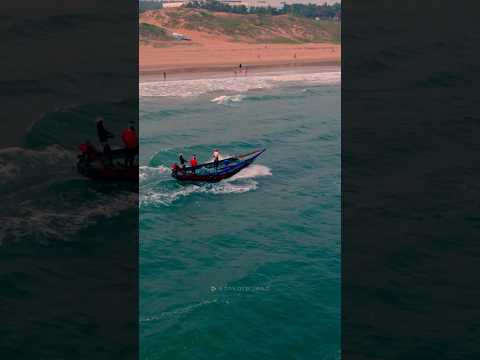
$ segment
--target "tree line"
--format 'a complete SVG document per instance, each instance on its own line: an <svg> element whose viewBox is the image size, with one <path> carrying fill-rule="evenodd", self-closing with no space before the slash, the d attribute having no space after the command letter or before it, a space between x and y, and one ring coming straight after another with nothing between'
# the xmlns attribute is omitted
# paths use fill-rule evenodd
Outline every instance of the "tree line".
<svg viewBox="0 0 480 360"><path fill-rule="evenodd" d="M215 0L199 1L195 0L188 3L186 6L190 8L204 9L212 11L242 14L280 15L288 14L310 18L331 19L340 19L341 13L341 4L337 3L330 5L326 3L322 5L310 4L284 4L283 8L265 7L250 7L248 8L244 5L230 5L230 4Z"/></svg>
<svg viewBox="0 0 480 360"><path fill-rule="evenodd" d="M162 7L162 1L142 0L140 0L139 3L139 12L141 13L150 10L154 10L161 9Z"/></svg>

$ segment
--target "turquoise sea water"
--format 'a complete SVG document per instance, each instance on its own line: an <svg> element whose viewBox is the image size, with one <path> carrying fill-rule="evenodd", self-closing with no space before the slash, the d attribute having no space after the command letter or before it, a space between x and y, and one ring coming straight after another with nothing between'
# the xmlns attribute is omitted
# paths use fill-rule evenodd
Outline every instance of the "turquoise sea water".
<svg viewBox="0 0 480 360"><path fill-rule="evenodd" d="M140 177L140 342L142 359L339 359L340 349L340 86L338 82L308 82L301 78L269 86L238 89L213 85L205 79L205 88L213 90L182 97L164 96L178 87L157 89L161 96L142 96L140 106L141 163ZM182 151L186 156L196 153L200 161L207 160L216 146L226 156L261 148L268 149L252 166L230 180L216 184L200 185L180 185L170 177L168 168ZM198 80L193 87L202 87L202 80Z"/></svg>

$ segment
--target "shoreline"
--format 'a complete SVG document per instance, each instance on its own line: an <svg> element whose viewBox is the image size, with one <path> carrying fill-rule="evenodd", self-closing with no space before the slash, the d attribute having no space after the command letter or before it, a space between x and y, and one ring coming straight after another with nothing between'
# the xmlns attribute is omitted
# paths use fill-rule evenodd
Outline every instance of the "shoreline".
<svg viewBox="0 0 480 360"><path fill-rule="evenodd" d="M166 81L206 79L235 76L234 71L239 69L231 64L198 64L200 65L186 67L182 66L152 66L139 68L139 77L140 83L146 82L163 80L163 73L166 72L167 76ZM286 62L280 61L276 62L262 63L244 64L248 71L248 75L259 75L273 73L283 73L287 72L296 73L304 73L321 72L333 69L341 69L341 60L321 60L319 61L306 61ZM238 75L238 77L242 77L246 75Z"/></svg>

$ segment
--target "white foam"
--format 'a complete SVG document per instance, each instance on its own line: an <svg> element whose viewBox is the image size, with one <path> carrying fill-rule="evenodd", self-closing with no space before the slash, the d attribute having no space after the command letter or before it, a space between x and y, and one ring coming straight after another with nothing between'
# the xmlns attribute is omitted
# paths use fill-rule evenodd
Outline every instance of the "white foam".
<svg viewBox="0 0 480 360"><path fill-rule="evenodd" d="M140 166L139 169L139 178L140 182L143 182L149 180L158 176L162 174L170 173L170 169L167 167L162 165L158 167Z"/></svg>
<svg viewBox="0 0 480 360"><path fill-rule="evenodd" d="M225 91L237 93L243 93L250 90L261 89L268 89L280 86L287 83L306 83L312 85L320 85L339 84L341 80L341 71L326 71L315 73L291 73L238 77L215 78L209 79L175 80L171 81L154 81L140 82L139 87L139 92L141 97L180 97L185 98L218 91Z"/></svg>
<svg viewBox="0 0 480 360"><path fill-rule="evenodd" d="M253 164L243 170L229 179L227 179L227 182L236 181L234 180L252 178L258 177L269 176L272 176L271 169L266 166L257 164Z"/></svg>
<svg viewBox="0 0 480 360"><path fill-rule="evenodd" d="M15 147L0 150L0 185L5 186L8 184L13 185L18 182L18 178L22 177L26 179L37 176L44 176L50 172L56 172L65 167L70 170L69 164L74 164L74 153L56 145L52 145L42 150L34 150Z"/></svg>
<svg viewBox="0 0 480 360"><path fill-rule="evenodd" d="M212 103L216 103L222 105L228 105L228 104L241 102L245 97L245 95L239 94L235 95L230 95L232 96L225 95L219 96L211 100Z"/></svg>
<svg viewBox="0 0 480 360"><path fill-rule="evenodd" d="M272 175L271 169L265 166L256 164L248 167L232 177L218 183L210 184L188 185L172 190L165 189L159 190L154 188L146 189L141 186L140 193L140 206L168 206L181 198L189 196L193 194L210 194L214 195L239 194L258 189L258 182L254 178Z"/></svg>
<svg viewBox="0 0 480 360"><path fill-rule="evenodd" d="M47 208L44 203L51 203L56 200L47 194L45 196L33 201L23 201L20 205L18 209L7 215L0 214L0 245L6 239L19 241L23 238L36 239L40 241L47 239L68 241L71 237L80 231L96 224L100 218L112 218L118 216L121 212L138 206L136 193L131 193L123 192L112 196L108 194L96 193L95 197L82 203L79 203L74 206L64 207L61 212L55 207ZM35 192L35 188L31 188L29 192ZM59 205L69 205L60 203Z"/></svg>
<svg viewBox="0 0 480 360"><path fill-rule="evenodd" d="M182 197L187 196L197 191L198 187L194 185L189 185L191 186L186 186L179 190L174 191L170 191L166 190L165 191L151 190L144 193L140 195L140 206L155 206L160 205L167 206L171 204L178 199Z"/></svg>

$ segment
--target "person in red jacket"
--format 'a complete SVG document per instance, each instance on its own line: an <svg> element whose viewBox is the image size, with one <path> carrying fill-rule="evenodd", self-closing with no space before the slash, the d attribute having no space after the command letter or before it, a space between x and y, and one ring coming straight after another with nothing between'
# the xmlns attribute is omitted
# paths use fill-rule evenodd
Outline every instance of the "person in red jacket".
<svg viewBox="0 0 480 360"><path fill-rule="evenodd" d="M124 143L125 147L125 166L133 167L135 156L138 150L138 138L134 127L132 122L130 122L130 126L122 132L122 139Z"/></svg>
<svg viewBox="0 0 480 360"><path fill-rule="evenodd" d="M190 165L192 169L192 172L195 173L195 168L198 164L197 159L195 154L194 154L191 159L190 161Z"/></svg>
<svg viewBox="0 0 480 360"><path fill-rule="evenodd" d="M88 165L96 158L97 154L97 152L95 148L88 139L87 141L86 139L85 143L80 144L79 148L82 154L83 155L80 155L85 157L86 163Z"/></svg>

